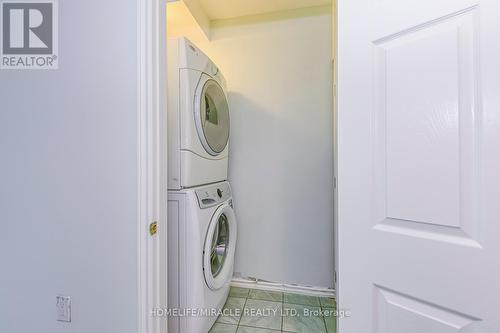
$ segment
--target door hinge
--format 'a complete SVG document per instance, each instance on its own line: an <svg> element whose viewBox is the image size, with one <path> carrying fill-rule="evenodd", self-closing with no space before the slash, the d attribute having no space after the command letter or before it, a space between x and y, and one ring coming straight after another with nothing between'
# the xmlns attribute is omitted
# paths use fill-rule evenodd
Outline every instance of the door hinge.
<svg viewBox="0 0 500 333"><path fill-rule="evenodd" d="M157 234L157 221L153 221L155 222L151 222L149 226L149 232L151 236L155 236L153 235Z"/></svg>
<svg viewBox="0 0 500 333"><path fill-rule="evenodd" d="M338 178L334 177L334 189L338 188L337 187L337 179Z"/></svg>

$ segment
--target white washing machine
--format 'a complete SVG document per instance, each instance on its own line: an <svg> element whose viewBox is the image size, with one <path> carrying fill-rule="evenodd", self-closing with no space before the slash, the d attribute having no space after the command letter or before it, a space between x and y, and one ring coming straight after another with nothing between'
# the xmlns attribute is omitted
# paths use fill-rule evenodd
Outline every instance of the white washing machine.
<svg viewBox="0 0 500 333"><path fill-rule="evenodd" d="M188 189L169 191L168 202L168 306L171 311L168 323L170 333L207 333L217 318L218 313L222 308L228 296L230 283L233 273L234 258L237 234L237 227L235 215L232 206L232 197L230 185L226 182Z"/></svg>
<svg viewBox="0 0 500 333"><path fill-rule="evenodd" d="M205 54L186 38L168 39L167 50L167 58L168 80L167 84L168 160L168 189L175 189L187 188L227 180L229 134L230 130L229 109L225 91L225 80L218 68Z"/></svg>

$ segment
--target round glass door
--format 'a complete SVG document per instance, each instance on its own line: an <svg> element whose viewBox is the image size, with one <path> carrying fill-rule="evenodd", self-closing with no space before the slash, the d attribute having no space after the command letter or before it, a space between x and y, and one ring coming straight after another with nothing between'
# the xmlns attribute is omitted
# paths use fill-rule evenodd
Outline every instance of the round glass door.
<svg viewBox="0 0 500 333"><path fill-rule="evenodd" d="M219 218L215 229L213 233L212 238L210 257L210 261L211 273L214 278L218 276L222 269L224 265L227 256L229 243L229 227L227 218L225 214L221 214Z"/></svg>
<svg viewBox="0 0 500 333"><path fill-rule="evenodd" d="M232 270L234 261L234 256L236 244L237 231L236 218L232 208L228 203L220 205L212 216L206 235L203 254L203 268L205 280L209 288L213 290L219 289L230 282L233 274Z"/></svg>
<svg viewBox="0 0 500 333"><path fill-rule="evenodd" d="M196 121L198 133L204 147L208 153L215 156L224 150L228 142L230 129L229 108L224 92L218 83L212 79L207 79L204 84L200 96L199 107Z"/></svg>

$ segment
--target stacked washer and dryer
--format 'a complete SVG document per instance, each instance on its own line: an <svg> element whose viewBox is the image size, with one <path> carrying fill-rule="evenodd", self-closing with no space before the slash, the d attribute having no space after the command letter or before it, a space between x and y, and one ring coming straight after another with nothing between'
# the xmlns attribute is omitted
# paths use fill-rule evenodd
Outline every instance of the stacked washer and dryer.
<svg viewBox="0 0 500 333"><path fill-rule="evenodd" d="M207 333L217 318L217 311L222 308L228 296L230 282L232 277L237 231L236 218L233 210L231 187L227 181L228 165L228 149L230 125L229 118L229 110L225 90L225 81L217 66L201 51L185 37L168 40L167 52L168 88L167 102L168 145L168 307L173 310L169 319L169 332L178 333Z"/></svg>

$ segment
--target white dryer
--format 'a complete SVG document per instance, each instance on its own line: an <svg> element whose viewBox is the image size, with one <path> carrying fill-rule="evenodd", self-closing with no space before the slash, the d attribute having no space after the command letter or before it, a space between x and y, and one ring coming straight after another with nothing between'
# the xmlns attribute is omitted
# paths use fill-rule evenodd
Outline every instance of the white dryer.
<svg viewBox="0 0 500 333"><path fill-rule="evenodd" d="M229 110L225 90L225 80L218 68L205 54L186 38L168 39L167 48L167 66L168 72L167 93L168 151L168 189L175 189L187 188L227 180L228 160L228 148L230 127Z"/></svg>
<svg viewBox="0 0 500 333"><path fill-rule="evenodd" d="M168 323L170 333L207 333L215 321L228 296L230 283L233 273L234 258L237 234L237 226L232 204L231 188L228 182L223 182L215 184L189 189L168 191L168 306L170 310L170 315Z"/></svg>

